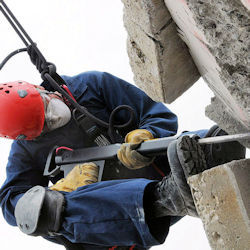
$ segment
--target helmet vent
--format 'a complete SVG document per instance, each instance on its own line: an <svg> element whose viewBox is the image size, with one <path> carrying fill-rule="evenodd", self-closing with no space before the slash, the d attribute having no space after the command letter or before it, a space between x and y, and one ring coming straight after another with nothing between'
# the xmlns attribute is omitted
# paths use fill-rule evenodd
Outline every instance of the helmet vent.
<svg viewBox="0 0 250 250"><path fill-rule="evenodd" d="M11 92L8 90L6 90L5 93L9 94Z"/></svg>
<svg viewBox="0 0 250 250"><path fill-rule="evenodd" d="M1 87L0 90L3 90L3 87Z"/></svg>

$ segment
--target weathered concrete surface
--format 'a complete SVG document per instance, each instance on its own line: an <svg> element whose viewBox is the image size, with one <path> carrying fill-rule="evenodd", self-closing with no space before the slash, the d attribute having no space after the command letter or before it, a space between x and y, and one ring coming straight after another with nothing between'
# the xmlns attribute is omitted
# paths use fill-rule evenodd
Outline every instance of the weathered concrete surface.
<svg viewBox="0 0 250 250"><path fill-rule="evenodd" d="M207 113L209 117L230 133L231 129L227 128L234 128L235 132L250 131L250 58L249 54L250 42L250 37L249 24L250 26L249 10L250 2L246 0L202 0L198 1L194 0L164 0L174 20L180 29L180 33L190 49L194 60L201 74L208 85L212 89L222 106L223 104L223 110L217 110L211 113L211 109L218 109L218 107L212 105ZM230 127L228 124L229 119L224 120L223 116L216 115L221 112L227 113L230 118Z"/></svg>
<svg viewBox="0 0 250 250"><path fill-rule="evenodd" d="M221 165L189 178L189 184L191 188L197 210L199 215L202 220L206 233L212 249L243 249L249 249L250 243L250 163L250 159L245 159Z"/></svg>
<svg viewBox="0 0 250 250"><path fill-rule="evenodd" d="M173 101L189 88L189 87L199 79L200 75L190 55L187 47L177 34L176 27L164 3L164 0L142 0L138 1L126 0L121 0L124 4L124 24L127 30L128 34L127 44L131 67L134 74L135 83L147 93L152 99L169 103Z"/></svg>
<svg viewBox="0 0 250 250"><path fill-rule="evenodd" d="M207 106L205 112L207 116L213 118L214 121L217 121L218 126L225 130L226 131L230 134L245 133L249 132L249 130L229 114L226 110L227 110L225 106L218 98L215 97L211 99L211 104ZM246 147L250 148L250 139L248 140L241 141L241 145L242 144Z"/></svg>

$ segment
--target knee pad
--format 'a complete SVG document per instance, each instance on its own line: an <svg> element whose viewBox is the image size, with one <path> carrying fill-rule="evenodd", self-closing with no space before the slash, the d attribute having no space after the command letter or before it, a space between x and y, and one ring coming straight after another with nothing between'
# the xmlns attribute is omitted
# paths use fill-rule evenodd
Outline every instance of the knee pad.
<svg viewBox="0 0 250 250"><path fill-rule="evenodd" d="M36 236L42 236L51 235L49 236L57 235L58 230L60 229L62 218L62 213L64 209L64 195L56 191L49 190L41 186L35 186L27 191L19 200L16 205L15 210L15 216L17 225L22 232L29 235Z"/></svg>

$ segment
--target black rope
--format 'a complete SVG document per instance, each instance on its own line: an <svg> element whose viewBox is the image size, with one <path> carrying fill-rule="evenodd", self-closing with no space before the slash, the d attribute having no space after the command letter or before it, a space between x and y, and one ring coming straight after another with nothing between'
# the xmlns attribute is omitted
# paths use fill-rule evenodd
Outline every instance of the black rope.
<svg viewBox="0 0 250 250"><path fill-rule="evenodd" d="M26 52L27 50L27 48L21 48L23 49L18 49L9 54L2 62L0 65L0 70L1 70L11 57L12 57L17 54L21 52Z"/></svg>
<svg viewBox="0 0 250 250"><path fill-rule="evenodd" d="M27 47L27 51L30 57L32 63L34 64L41 75L41 77L44 81L45 80L44 75L46 73L50 73L48 74L53 75L55 72L56 74L56 66L52 63L48 62L43 58L41 58L37 52L36 45L35 43L34 45L30 45Z"/></svg>
<svg viewBox="0 0 250 250"><path fill-rule="evenodd" d="M33 41L29 36L22 26L11 11L8 7L3 0L0 0L0 1L7 12L7 14L1 6L2 13L3 12L7 19L15 30L19 36L28 48L28 43L29 42L34 48L42 61L46 62L46 60L40 51L36 46L36 45ZM13 21L11 19L12 17ZM29 41L27 42L27 39ZM22 32L23 34L20 33ZM9 13L9 17L8 15Z"/></svg>
<svg viewBox="0 0 250 250"><path fill-rule="evenodd" d="M30 57L32 63L34 64L41 75L41 78L48 81L55 90L62 94L63 97L75 108L81 113L85 115L98 125L107 129L110 137L114 142L115 138L115 129L124 129L131 125L135 117L135 112L131 107L127 105L123 105L119 106L111 112L110 118L108 123L101 120L90 113L88 111L86 108L78 104L67 92L62 86L66 84L64 80L56 73L56 68L54 64L48 62L24 29L10 10L4 2L3 0L0 0L1 6L0 4L0 9L13 28L24 43L26 45L27 49L16 50L9 55L5 59L1 64L0 70L8 60L14 55L18 53L23 51L27 51ZM129 113L129 118L127 123L116 125L114 123L114 118L116 113L123 109L127 110Z"/></svg>
<svg viewBox="0 0 250 250"><path fill-rule="evenodd" d="M3 6L0 6L0 10L1 10L3 14L11 25L21 39L26 46L28 46L28 43L25 38L17 28L16 26L7 13L2 7ZM1 2L3 4L4 4L2 0Z"/></svg>
<svg viewBox="0 0 250 250"><path fill-rule="evenodd" d="M108 128L108 134L112 142L115 143L117 140L116 136L115 129L119 129L126 128L130 127L133 123L135 119L135 112L133 108L127 105L120 105L114 109L113 110L110 115L109 119ZM115 125L114 123L115 119L115 115L121 111L122 110L127 110L129 113L129 118L127 122L121 125Z"/></svg>
<svg viewBox="0 0 250 250"><path fill-rule="evenodd" d="M46 68L47 64L46 60L43 55L37 47L35 43L33 41L29 36L22 26L18 21L14 15L8 7L3 0L0 0L0 9L3 14L12 27L21 39L27 48L28 54L30 50L31 53L32 51L32 54L36 53L37 57L39 60L36 65L40 73ZM41 67L43 67L42 71L41 68ZM4 65L6 62L3 64Z"/></svg>

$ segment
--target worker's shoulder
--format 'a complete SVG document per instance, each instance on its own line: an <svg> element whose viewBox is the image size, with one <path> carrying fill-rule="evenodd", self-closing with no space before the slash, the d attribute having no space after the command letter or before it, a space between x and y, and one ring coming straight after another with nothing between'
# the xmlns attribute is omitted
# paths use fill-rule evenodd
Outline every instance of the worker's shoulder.
<svg viewBox="0 0 250 250"><path fill-rule="evenodd" d="M73 85L84 84L89 85L87 84L101 83L105 77L106 78L108 76L112 76L112 75L106 72L96 71L86 71L73 76L67 76L63 75L62 77L68 85Z"/></svg>
<svg viewBox="0 0 250 250"><path fill-rule="evenodd" d="M74 76L67 76L63 75L62 77L71 91L76 94L76 91L79 95L80 94L86 90L87 88L91 91L95 92L99 92L99 90L106 90L108 86L108 88L117 87L122 81L122 80L115 76L111 74L106 72L96 71L87 71Z"/></svg>

